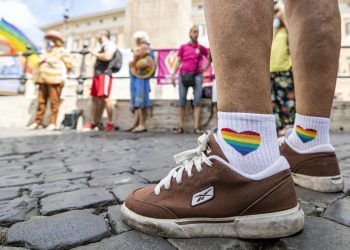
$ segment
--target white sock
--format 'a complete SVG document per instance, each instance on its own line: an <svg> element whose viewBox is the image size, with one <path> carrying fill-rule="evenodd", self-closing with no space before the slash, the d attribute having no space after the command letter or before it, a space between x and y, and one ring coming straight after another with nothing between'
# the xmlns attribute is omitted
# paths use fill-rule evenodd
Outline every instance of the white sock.
<svg viewBox="0 0 350 250"><path fill-rule="evenodd" d="M243 173L250 175L256 174L263 171L272 165L280 156L277 139L275 120L275 116L271 114L232 113L222 112L218 112L218 133L217 138L223 152L229 161L230 164ZM245 141L244 147L239 147L238 143Z"/></svg>
<svg viewBox="0 0 350 250"><path fill-rule="evenodd" d="M326 144L330 144L329 128L330 124L330 118L319 117L307 116L296 114L294 126L291 134L288 136L287 141L293 148L302 151L307 151L315 147Z"/></svg>

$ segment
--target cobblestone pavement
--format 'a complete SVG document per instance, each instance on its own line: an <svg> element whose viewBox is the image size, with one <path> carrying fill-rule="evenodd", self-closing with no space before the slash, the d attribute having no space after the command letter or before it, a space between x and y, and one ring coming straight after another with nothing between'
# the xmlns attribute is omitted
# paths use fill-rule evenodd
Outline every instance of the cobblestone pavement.
<svg viewBox="0 0 350 250"><path fill-rule="evenodd" d="M137 135L119 132L105 133L90 133L58 132L49 134L38 132L25 133L13 130L1 130L0 139L0 249L25 249L22 247L38 249L102 249L279 249L350 249L350 134L333 134L332 139L337 151L346 184L344 193L328 194L313 192L297 187L299 200L306 214L305 229L299 234L282 239L249 241L230 238L204 239L167 239L146 235L132 230L120 221L120 206L129 192L148 183L156 183L168 173L173 164L172 155L186 149L195 147L196 139L194 135L187 134L176 136L169 133L150 133Z"/></svg>

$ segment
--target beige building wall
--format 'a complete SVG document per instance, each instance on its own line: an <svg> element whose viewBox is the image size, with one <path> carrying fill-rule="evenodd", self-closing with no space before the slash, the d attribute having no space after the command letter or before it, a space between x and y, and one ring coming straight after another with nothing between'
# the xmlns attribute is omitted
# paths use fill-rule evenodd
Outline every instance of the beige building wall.
<svg viewBox="0 0 350 250"><path fill-rule="evenodd" d="M133 47L133 33L139 30L143 30L147 32L151 39L151 44L153 48L172 48L177 47L184 42L188 40L188 30L191 25L192 1L190 0L185 1L181 0L150 0L146 1L142 0L129 0L126 8L125 21L126 19L125 34L125 43Z"/></svg>

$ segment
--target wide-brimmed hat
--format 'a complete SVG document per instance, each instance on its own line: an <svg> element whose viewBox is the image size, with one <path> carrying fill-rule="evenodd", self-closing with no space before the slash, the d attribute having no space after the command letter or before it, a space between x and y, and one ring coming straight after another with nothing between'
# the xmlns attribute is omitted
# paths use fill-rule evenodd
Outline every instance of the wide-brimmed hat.
<svg viewBox="0 0 350 250"><path fill-rule="evenodd" d="M46 39L59 40L63 43L64 41L61 33L55 30L51 30L47 32L44 37Z"/></svg>
<svg viewBox="0 0 350 250"><path fill-rule="evenodd" d="M134 76L138 78L149 78L154 75L156 68L156 64L154 60L151 56L147 55L149 56L143 57L145 58L140 59L132 66L131 71Z"/></svg>

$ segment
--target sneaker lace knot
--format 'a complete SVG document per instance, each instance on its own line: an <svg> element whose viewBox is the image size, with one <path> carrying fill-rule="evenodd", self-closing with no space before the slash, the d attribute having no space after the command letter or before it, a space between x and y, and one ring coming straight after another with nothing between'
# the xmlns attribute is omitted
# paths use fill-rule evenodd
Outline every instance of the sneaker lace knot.
<svg viewBox="0 0 350 250"><path fill-rule="evenodd" d="M209 136L209 134L202 134L198 139L198 146L194 149L188 150L178 154L174 155L175 162L180 165L174 168L169 172L167 176L162 179L156 186L154 190L155 194L159 195L162 187L169 191L172 179L175 179L177 184L181 184L183 173L185 170L188 176L188 177L192 177L192 168L195 167L197 172L201 172L203 168L202 167L203 162L207 164L207 165L211 167L213 163L209 159L204 152L207 148Z"/></svg>

